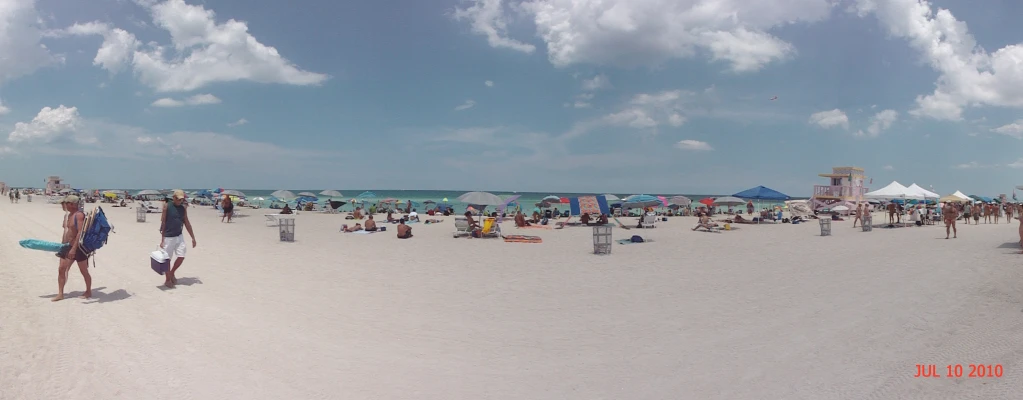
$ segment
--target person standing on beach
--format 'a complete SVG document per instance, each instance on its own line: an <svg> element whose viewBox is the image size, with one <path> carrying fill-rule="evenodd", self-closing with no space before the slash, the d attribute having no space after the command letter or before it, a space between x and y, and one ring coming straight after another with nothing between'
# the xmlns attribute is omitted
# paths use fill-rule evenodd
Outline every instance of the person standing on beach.
<svg viewBox="0 0 1023 400"><path fill-rule="evenodd" d="M958 216L958 212L954 206L946 203L946 205L941 208L942 215L946 226L946 239L949 239L950 228L953 235L953 238L957 238L956 220Z"/></svg>
<svg viewBox="0 0 1023 400"><path fill-rule="evenodd" d="M160 248L171 258L176 258L171 269L165 273L165 287L172 288L176 283L175 272L180 268L185 258L187 247L184 242L182 228L186 229L192 240L193 249L197 245L191 225L187 215L187 210L184 204L185 195L182 190L177 189L173 191L172 201L166 203L162 212L160 229L161 237Z"/></svg>
<svg viewBox="0 0 1023 400"><path fill-rule="evenodd" d="M88 257L79 248L79 239L80 229L85 223L85 215L79 208L79 198L74 195L70 195L61 200L62 208L68 213L64 219L62 243L69 246L56 254L60 258L58 274L58 294L51 301L59 301L64 299L64 288L68 278L69 270L72 264L77 263L86 285L86 290L80 297L86 299L91 298L91 276L88 270Z"/></svg>
<svg viewBox="0 0 1023 400"><path fill-rule="evenodd" d="M230 223L233 216L233 211L234 205L229 196L225 194L222 199L221 206L223 213L222 220L222 224L226 218L227 223Z"/></svg>
<svg viewBox="0 0 1023 400"><path fill-rule="evenodd" d="M855 228L857 222L860 222L862 226L863 222L862 217L864 212L862 204L858 204L855 213L855 217L853 223L853 228Z"/></svg>

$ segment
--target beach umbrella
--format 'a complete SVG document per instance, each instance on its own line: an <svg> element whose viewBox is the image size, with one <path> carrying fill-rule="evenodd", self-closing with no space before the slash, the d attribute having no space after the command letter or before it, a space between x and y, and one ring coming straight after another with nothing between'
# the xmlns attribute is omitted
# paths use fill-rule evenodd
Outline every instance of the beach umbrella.
<svg viewBox="0 0 1023 400"><path fill-rule="evenodd" d="M833 208L832 207L832 211L848 211L850 210L849 207L842 205L840 205Z"/></svg>
<svg viewBox="0 0 1023 400"><path fill-rule="evenodd" d="M298 193L298 196L311 197L316 197L318 196L314 193L306 191L307 192L302 192Z"/></svg>
<svg viewBox="0 0 1023 400"><path fill-rule="evenodd" d="M142 190L137 193L138 196L163 195L160 191L156 190Z"/></svg>
<svg viewBox="0 0 1023 400"><path fill-rule="evenodd" d="M621 200L618 196L611 194L605 194L603 195L608 202L615 201L619 201Z"/></svg>
<svg viewBox="0 0 1023 400"><path fill-rule="evenodd" d="M343 197L342 193L336 190L324 190L319 193L319 194L324 196L333 197Z"/></svg>
<svg viewBox="0 0 1023 400"><path fill-rule="evenodd" d="M487 192L468 192L458 197L457 200L464 203L487 206L495 206L504 204L504 200L498 196Z"/></svg>
<svg viewBox="0 0 1023 400"><path fill-rule="evenodd" d="M560 201L560 197L552 195L549 195L540 200L544 201L553 202L558 202Z"/></svg>
<svg viewBox="0 0 1023 400"><path fill-rule="evenodd" d="M663 201L654 196L642 194L630 196L624 199L623 208L644 208L664 205Z"/></svg>
<svg viewBox="0 0 1023 400"><path fill-rule="evenodd" d="M436 204L436 202L432 200L427 200L422 203L424 204Z"/></svg>
<svg viewBox="0 0 1023 400"><path fill-rule="evenodd" d="M383 203L394 203L398 202L398 200L394 198L388 198L381 200L378 202Z"/></svg>
<svg viewBox="0 0 1023 400"><path fill-rule="evenodd" d="M278 190L271 193L272 197L286 201L293 199L297 197L293 192L286 190Z"/></svg>
<svg viewBox="0 0 1023 400"><path fill-rule="evenodd" d="M742 205L746 204L745 200L735 197L729 196L721 197L714 199L713 205L728 206L733 206Z"/></svg>
<svg viewBox="0 0 1023 400"><path fill-rule="evenodd" d="M446 197L442 199L442 202L446 203L449 202L448 197L447 199Z"/></svg>
<svg viewBox="0 0 1023 400"><path fill-rule="evenodd" d="M378 197L373 192L369 191L366 191L356 196L356 198L361 199L374 198Z"/></svg>
<svg viewBox="0 0 1023 400"><path fill-rule="evenodd" d="M243 192L236 190L224 190L220 192L222 193L220 194L225 194L230 196L245 197L245 195Z"/></svg>
<svg viewBox="0 0 1023 400"><path fill-rule="evenodd" d="M570 202L569 198L565 197L561 197L559 200L559 203L564 204L569 204Z"/></svg>
<svg viewBox="0 0 1023 400"><path fill-rule="evenodd" d="M669 204L671 204L681 206L687 206L691 204L692 200L685 196L674 196L670 199L669 200Z"/></svg>
<svg viewBox="0 0 1023 400"><path fill-rule="evenodd" d="M777 201L790 200L789 196L769 188L762 186L758 186L732 195L734 197L745 199L768 200Z"/></svg>
<svg viewBox="0 0 1023 400"><path fill-rule="evenodd" d="M699 203L703 204L709 207L709 206L713 206L714 202L714 199L712 198L704 198L699 201Z"/></svg>

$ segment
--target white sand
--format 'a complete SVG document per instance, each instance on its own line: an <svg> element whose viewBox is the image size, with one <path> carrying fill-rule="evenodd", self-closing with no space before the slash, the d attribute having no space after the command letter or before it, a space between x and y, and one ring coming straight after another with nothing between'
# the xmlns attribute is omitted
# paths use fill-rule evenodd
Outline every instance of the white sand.
<svg viewBox="0 0 1023 400"><path fill-rule="evenodd" d="M962 226L959 239L946 241L941 227L862 231L837 222L832 237L819 237L818 224L749 226L719 234L690 232L694 219L676 218L652 230L615 230L616 239L638 233L656 242L615 246L611 256L594 256L589 229L517 230L505 222L505 233L543 236L543 244L506 243L498 239L451 239L452 224L414 225L415 239L401 241L391 232L363 235L337 233L343 217L305 213L297 217L297 243L279 243L276 228L265 228L260 210L226 225L207 207L191 210L200 247L191 249L175 289L161 290L163 279L149 268L148 255L159 243L157 216L136 224L133 209L106 208L117 230L98 255L93 300L48 301L56 291L56 258L51 254L19 248L16 241L26 238L58 240L62 213L57 206L20 203L0 202L0 399L22 399L854 399L1023 399L1023 255L1016 254L1017 224ZM1002 364L1002 378L914 379L917 364L964 364ZM80 274L72 267L67 291L74 297L85 288Z"/></svg>

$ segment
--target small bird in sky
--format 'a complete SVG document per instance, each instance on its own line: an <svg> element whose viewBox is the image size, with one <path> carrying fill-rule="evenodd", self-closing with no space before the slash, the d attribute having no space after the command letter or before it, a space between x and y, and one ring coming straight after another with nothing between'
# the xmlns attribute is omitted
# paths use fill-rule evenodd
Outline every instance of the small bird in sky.
<svg viewBox="0 0 1023 400"><path fill-rule="evenodd" d="M770 101L774 101L778 99L778 96L772 96L774 97L770 98Z"/></svg>

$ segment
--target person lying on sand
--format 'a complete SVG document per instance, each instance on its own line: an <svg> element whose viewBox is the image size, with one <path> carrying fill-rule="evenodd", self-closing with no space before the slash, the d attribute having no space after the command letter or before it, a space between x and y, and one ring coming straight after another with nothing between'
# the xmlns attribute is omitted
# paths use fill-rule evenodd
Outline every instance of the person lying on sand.
<svg viewBox="0 0 1023 400"><path fill-rule="evenodd" d="M526 220L525 216L520 212L517 213L515 217L515 221L516 227L526 227L531 226L530 222Z"/></svg>
<svg viewBox="0 0 1023 400"><path fill-rule="evenodd" d="M404 219L399 220L399 224L397 227L397 238L402 239L407 239L413 237L412 230L410 226L406 225Z"/></svg>
<svg viewBox="0 0 1023 400"><path fill-rule="evenodd" d="M363 228L367 231L377 231L378 229L374 220L372 214L371 214L367 216L367 220L365 224L365 228Z"/></svg>
<svg viewBox="0 0 1023 400"><path fill-rule="evenodd" d="M729 219L721 220L723 222L733 223L740 224L749 224L754 223L750 220L746 219L741 216L741 214L736 214L733 218Z"/></svg>
<svg viewBox="0 0 1023 400"><path fill-rule="evenodd" d="M352 227L350 227L346 225L343 226L343 232L349 233L351 232L355 232L364 230L364 229L361 224L357 223Z"/></svg>
<svg viewBox="0 0 1023 400"><path fill-rule="evenodd" d="M424 221L424 224L432 224L441 223L444 221L440 219L428 219Z"/></svg>
<svg viewBox="0 0 1023 400"><path fill-rule="evenodd" d="M710 217L705 214L701 214L699 221L697 226L691 230L695 231L701 228L711 229L718 226L718 224L710 219Z"/></svg>

